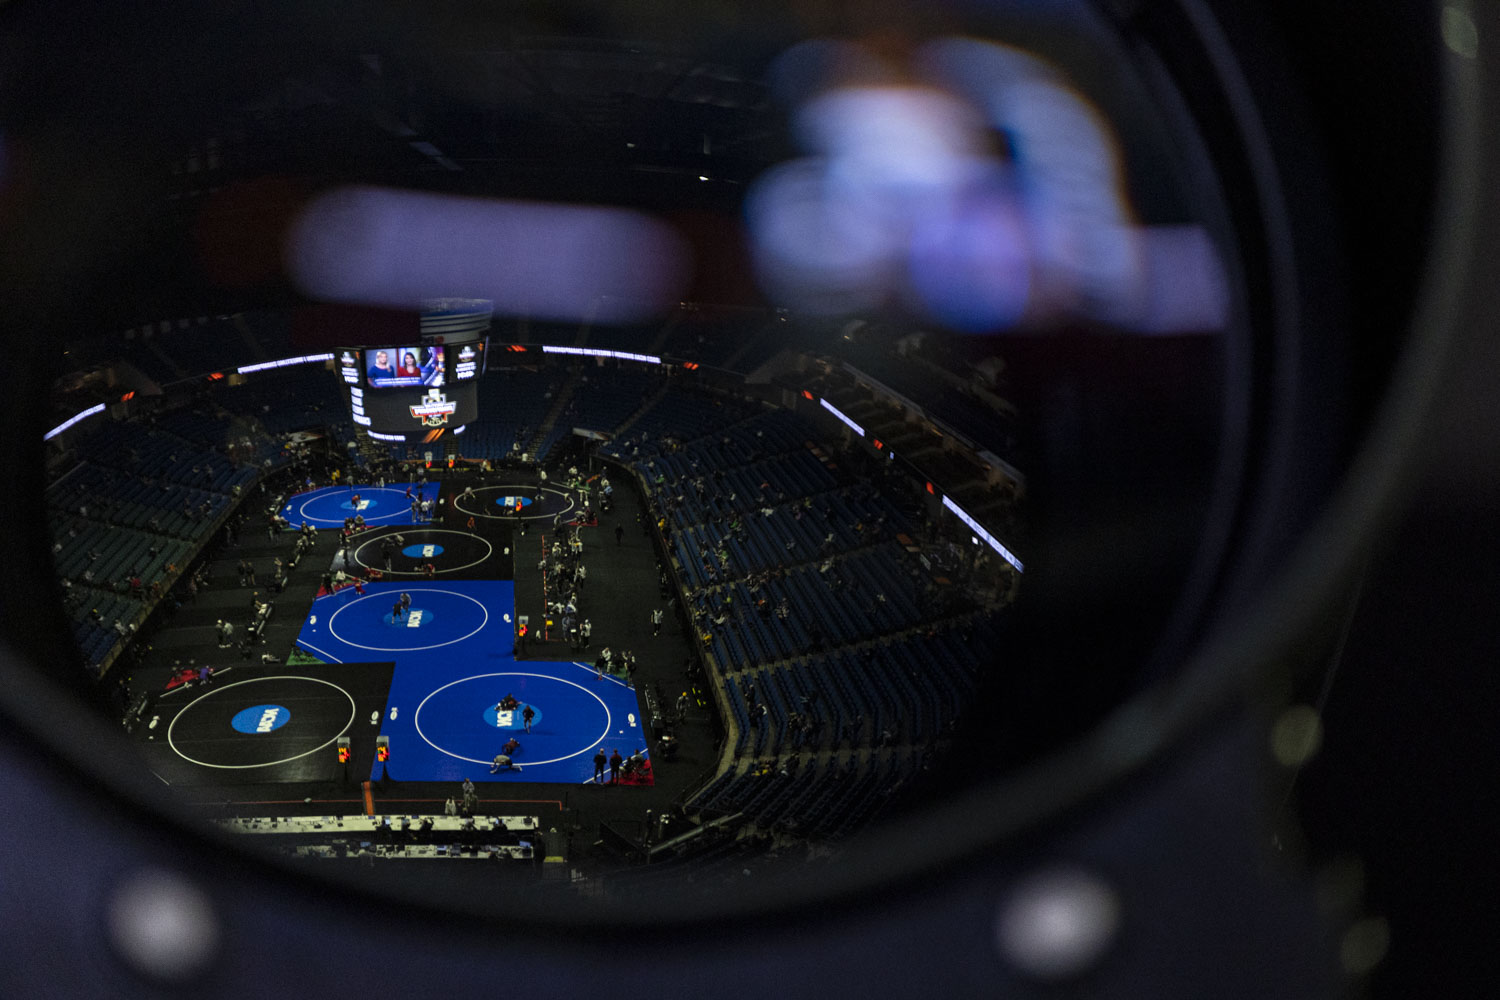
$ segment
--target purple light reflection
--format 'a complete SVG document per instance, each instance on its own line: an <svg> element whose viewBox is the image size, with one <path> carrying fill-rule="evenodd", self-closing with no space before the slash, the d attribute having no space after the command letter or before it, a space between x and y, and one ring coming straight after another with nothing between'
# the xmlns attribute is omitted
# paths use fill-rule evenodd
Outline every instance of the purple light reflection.
<svg viewBox="0 0 1500 1000"><path fill-rule="evenodd" d="M828 315L855 311L879 305L889 284L897 277L896 265L901 251L899 235L882 215L882 203L873 202L829 172L821 160L807 159L781 165L758 178L747 195L745 213L756 237L752 247L759 276L766 285L806 312Z"/></svg>
<svg viewBox="0 0 1500 1000"><path fill-rule="evenodd" d="M1001 181L952 200L943 211L920 216L913 225L908 272L917 307L959 332L984 333L1020 325L1031 299L1032 263L1025 223L1015 197Z"/></svg>
<svg viewBox="0 0 1500 1000"><path fill-rule="evenodd" d="M759 281L773 299L803 311L848 315L901 298L907 308L962 331L980 333L1090 320L1141 333L1207 332L1224 328L1231 300L1221 258L1206 231L1189 227L1141 225L1127 197L1122 150L1104 114L1047 63L1016 48L968 39L941 39L924 46L915 59L918 79L898 82L872 55L845 43L797 46L778 67L783 95L802 95L793 116L798 141L813 155L770 170L752 185L746 212ZM996 131L1007 137L1008 159L991 145Z"/></svg>
<svg viewBox="0 0 1500 1000"><path fill-rule="evenodd" d="M496 312L550 319L584 319L604 323L624 323L650 318L677 302L688 277L689 255L685 244L669 226L642 214L622 209L461 197L373 187L343 187L318 197L305 208L290 231L285 249L288 272L303 293L322 301L413 309L434 295L492 299Z"/></svg>

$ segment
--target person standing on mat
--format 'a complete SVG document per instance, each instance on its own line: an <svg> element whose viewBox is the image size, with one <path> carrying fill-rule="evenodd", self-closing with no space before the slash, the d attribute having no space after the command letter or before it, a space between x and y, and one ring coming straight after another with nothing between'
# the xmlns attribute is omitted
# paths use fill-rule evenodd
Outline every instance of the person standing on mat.
<svg viewBox="0 0 1500 1000"><path fill-rule="evenodd" d="M534 709L528 704L523 707L522 715L524 730L527 734L531 734L531 726L536 714Z"/></svg>
<svg viewBox="0 0 1500 1000"><path fill-rule="evenodd" d="M620 770L624 760L616 748L609 759L610 775L610 784L618 784Z"/></svg>
<svg viewBox="0 0 1500 1000"><path fill-rule="evenodd" d="M403 592L400 596L399 601L402 612L404 613L409 611L411 603L411 598L409 593Z"/></svg>
<svg viewBox="0 0 1500 1000"><path fill-rule="evenodd" d="M594 782L598 783L602 783L604 779L604 772L608 760L603 750L601 748L593 758L594 766Z"/></svg>
<svg viewBox="0 0 1500 1000"><path fill-rule="evenodd" d="M399 599L393 604L392 618L393 622L401 621L403 608L401 601Z"/></svg>

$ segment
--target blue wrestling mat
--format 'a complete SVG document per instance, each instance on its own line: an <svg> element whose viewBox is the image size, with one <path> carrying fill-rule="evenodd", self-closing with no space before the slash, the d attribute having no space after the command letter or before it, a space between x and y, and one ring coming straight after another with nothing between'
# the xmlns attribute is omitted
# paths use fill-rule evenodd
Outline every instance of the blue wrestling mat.
<svg viewBox="0 0 1500 1000"><path fill-rule="evenodd" d="M627 756L647 745L635 692L611 676L599 678L593 668L570 662L515 661L513 654L513 585L507 581L372 583L361 597L350 588L317 599L297 641L300 646L335 663L395 661L386 704L376 726L390 741L389 777L399 781L476 781L585 782L593 777L593 755L601 748ZM510 754L521 769L490 774L491 762L511 737L521 745ZM530 734L526 732L521 709L501 712L497 706L507 694L535 710ZM409 610L397 607L403 591L411 596ZM374 727L366 717L355 721L356 728ZM370 777L381 778L381 764L375 764Z"/></svg>
<svg viewBox="0 0 1500 1000"><path fill-rule="evenodd" d="M411 501L419 496L416 483L394 483L382 488L373 486L329 487L294 494L280 512L295 527L305 522L315 529L342 528L346 518L362 515L367 525L414 525L410 509ZM429 483L423 488L427 500L438 500L439 486L435 483ZM357 507L353 501L356 495L360 498ZM408 488L413 492L410 498L405 494Z"/></svg>

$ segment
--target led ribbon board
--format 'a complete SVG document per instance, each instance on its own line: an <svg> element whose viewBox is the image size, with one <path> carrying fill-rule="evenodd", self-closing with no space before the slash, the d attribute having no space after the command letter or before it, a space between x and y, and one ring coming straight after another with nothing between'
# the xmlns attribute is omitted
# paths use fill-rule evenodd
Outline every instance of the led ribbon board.
<svg viewBox="0 0 1500 1000"><path fill-rule="evenodd" d="M861 425L858 424L831 404L825 399L819 399L820 405L829 412L837 419L851 429L857 436L864 437L865 432Z"/></svg>
<svg viewBox="0 0 1500 1000"><path fill-rule="evenodd" d="M311 355L284 359L240 367L236 369L237 373L244 374L265 370L311 363L327 362L334 359L334 354L330 353Z"/></svg>
<svg viewBox="0 0 1500 1000"><path fill-rule="evenodd" d="M44 440L49 440L85 419L104 411L105 405L100 403L86 409L44 434Z"/></svg>
<svg viewBox="0 0 1500 1000"><path fill-rule="evenodd" d="M660 365L662 361L660 357L647 355L596 349L548 345L544 345L542 349L544 353L567 354L612 358Z"/></svg>
<svg viewBox="0 0 1500 1000"><path fill-rule="evenodd" d="M974 532L976 536L980 538L996 551L1002 558L1019 572L1023 572L1023 566L1020 560L983 527L970 515L949 498L945 496L942 501L944 507L950 510Z"/></svg>

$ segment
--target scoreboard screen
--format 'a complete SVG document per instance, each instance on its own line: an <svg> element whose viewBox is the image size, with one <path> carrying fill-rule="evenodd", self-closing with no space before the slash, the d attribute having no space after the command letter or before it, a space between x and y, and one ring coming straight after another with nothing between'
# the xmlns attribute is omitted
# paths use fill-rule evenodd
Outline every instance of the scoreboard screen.
<svg viewBox="0 0 1500 1000"><path fill-rule="evenodd" d="M434 430L457 430L478 418L477 383L484 371L489 317L488 304L446 299L440 304L449 308L423 314L421 339L417 343L364 345L341 348L334 355L353 422L384 439L428 437Z"/></svg>
<svg viewBox="0 0 1500 1000"><path fill-rule="evenodd" d="M346 384L356 386L361 385L360 353L357 349L345 348L337 352L338 369L341 378Z"/></svg>
<svg viewBox="0 0 1500 1000"><path fill-rule="evenodd" d="M443 386L447 380L445 349L442 345L374 347L364 349L363 365L369 387L380 389Z"/></svg>
<svg viewBox="0 0 1500 1000"><path fill-rule="evenodd" d="M454 358L452 380L456 382L475 378L484 371L487 344L484 340L458 345L451 345L451 352Z"/></svg>

